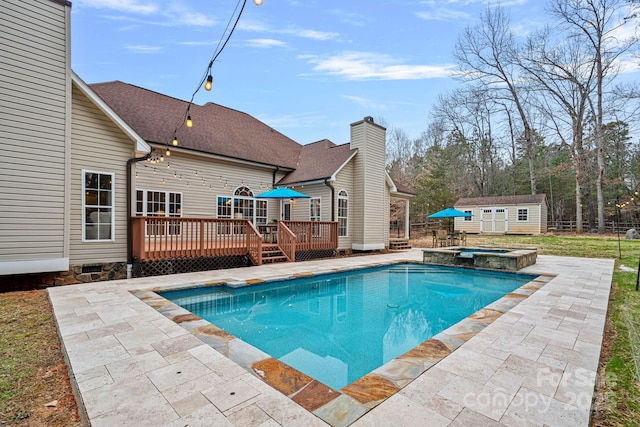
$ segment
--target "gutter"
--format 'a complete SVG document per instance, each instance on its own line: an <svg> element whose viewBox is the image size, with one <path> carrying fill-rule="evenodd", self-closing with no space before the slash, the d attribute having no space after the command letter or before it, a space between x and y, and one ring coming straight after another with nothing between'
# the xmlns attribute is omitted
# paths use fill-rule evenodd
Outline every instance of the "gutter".
<svg viewBox="0 0 640 427"><path fill-rule="evenodd" d="M131 272L133 261L133 247L132 243L133 238L132 221L132 167L134 163L147 160L151 154L149 153L142 157L134 157L127 160L127 179L126 183L127 191L126 209L127 215L127 277L131 279Z"/></svg>
<svg viewBox="0 0 640 427"><path fill-rule="evenodd" d="M330 179L325 179L324 181L324 185L325 185L331 189L331 222L335 221L335 189L332 185Z"/></svg>

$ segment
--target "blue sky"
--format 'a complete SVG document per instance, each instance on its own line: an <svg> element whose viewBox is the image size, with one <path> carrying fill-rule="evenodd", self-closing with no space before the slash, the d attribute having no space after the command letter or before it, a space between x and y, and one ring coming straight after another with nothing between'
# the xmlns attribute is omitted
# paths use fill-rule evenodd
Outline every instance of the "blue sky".
<svg viewBox="0 0 640 427"><path fill-rule="evenodd" d="M243 16L229 43L213 66L214 89L210 92L200 90L193 101L198 104L213 102L251 114L286 135L303 144L327 138L338 144L349 142L349 124L368 116L384 119L389 127L401 128L411 137L417 137L427 127L430 110L438 95L458 85L451 77L455 65L452 54L457 38L465 26L474 24L487 5L482 0L426 0L422 1L384 0L265 0L261 7L248 0ZM72 8L72 68L88 83L119 80L163 93L180 99L189 100L206 70L237 4L237 0L74 0ZM524 36L545 22L544 3L539 0L505 0L500 3L510 13L514 30Z"/></svg>

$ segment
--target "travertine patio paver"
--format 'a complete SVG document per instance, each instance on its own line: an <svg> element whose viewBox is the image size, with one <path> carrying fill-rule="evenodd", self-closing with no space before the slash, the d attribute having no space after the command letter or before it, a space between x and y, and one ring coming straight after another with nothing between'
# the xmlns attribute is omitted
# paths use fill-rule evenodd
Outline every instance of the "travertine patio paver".
<svg viewBox="0 0 640 427"><path fill-rule="evenodd" d="M243 282L259 278L283 277L403 260L422 261L421 249L397 253L213 271L49 288L49 292L73 383L79 391L79 402L85 411L85 418L94 426L130 425L169 426L278 426L319 426L327 424L131 294L135 290L220 280ZM521 425L588 426L591 401L598 363L614 263L610 260L539 256L536 264L522 271L529 273L558 275L405 387L355 421L354 426L401 425L405 426L442 425L517 426ZM352 412L349 419L361 416Z"/></svg>

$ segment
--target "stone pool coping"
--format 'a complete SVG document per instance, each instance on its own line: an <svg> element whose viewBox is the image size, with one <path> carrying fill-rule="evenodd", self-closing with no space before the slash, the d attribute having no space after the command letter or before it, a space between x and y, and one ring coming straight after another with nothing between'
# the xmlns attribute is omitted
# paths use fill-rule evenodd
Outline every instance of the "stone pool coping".
<svg viewBox="0 0 640 427"><path fill-rule="evenodd" d="M534 276L530 281L401 355L339 390L334 389L305 374L190 312L159 294L163 292L187 289L224 286L239 288L316 276L361 270L364 266L352 266L348 268L323 271L301 275L297 274L283 277L272 277L247 281L222 282L218 281L167 286L145 291L131 291L134 295L236 363L332 426L349 425L410 383L493 322L543 286L555 276L547 275ZM395 261L366 266L372 268L403 264L423 265L415 262Z"/></svg>
<svg viewBox="0 0 640 427"><path fill-rule="evenodd" d="M437 248L427 248L423 249L423 262L427 264L464 267L501 271L516 272L536 263L537 253L537 248L528 246L481 245L475 247L459 246L453 246ZM469 253L471 256L462 255L463 252ZM500 252L491 252L491 250L496 251Z"/></svg>
<svg viewBox="0 0 640 427"><path fill-rule="evenodd" d="M207 272L51 288L49 292L71 376L87 420L94 426L123 424L148 425L327 425L322 420L212 348L132 295L130 291L164 286L211 281L247 281L263 277L279 277L338 269L402 260L420 262L422 251L412 250L406 252ZM396 393L355 421L354 426L382 425L523 425L588 425L592 397L614 264L613 260L539 256L537 264L521 271L528 274L556 274L553 279ZM343 426L354 418L346 405Z"/></svg>

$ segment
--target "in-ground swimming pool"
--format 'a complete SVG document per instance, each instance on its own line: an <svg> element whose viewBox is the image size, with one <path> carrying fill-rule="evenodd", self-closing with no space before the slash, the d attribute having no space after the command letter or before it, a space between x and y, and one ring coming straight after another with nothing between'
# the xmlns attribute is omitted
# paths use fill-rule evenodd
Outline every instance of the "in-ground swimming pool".
<svg viewBox="0 0 640 427"><path fill-rule="evenodd" d="M533 279L534 276L527 275L408 264L397 264L387 266L237 288L222 286L166 292L161 295L222 329L300 371L335 389L340 389L413 348L454 324Z"/></svg>

